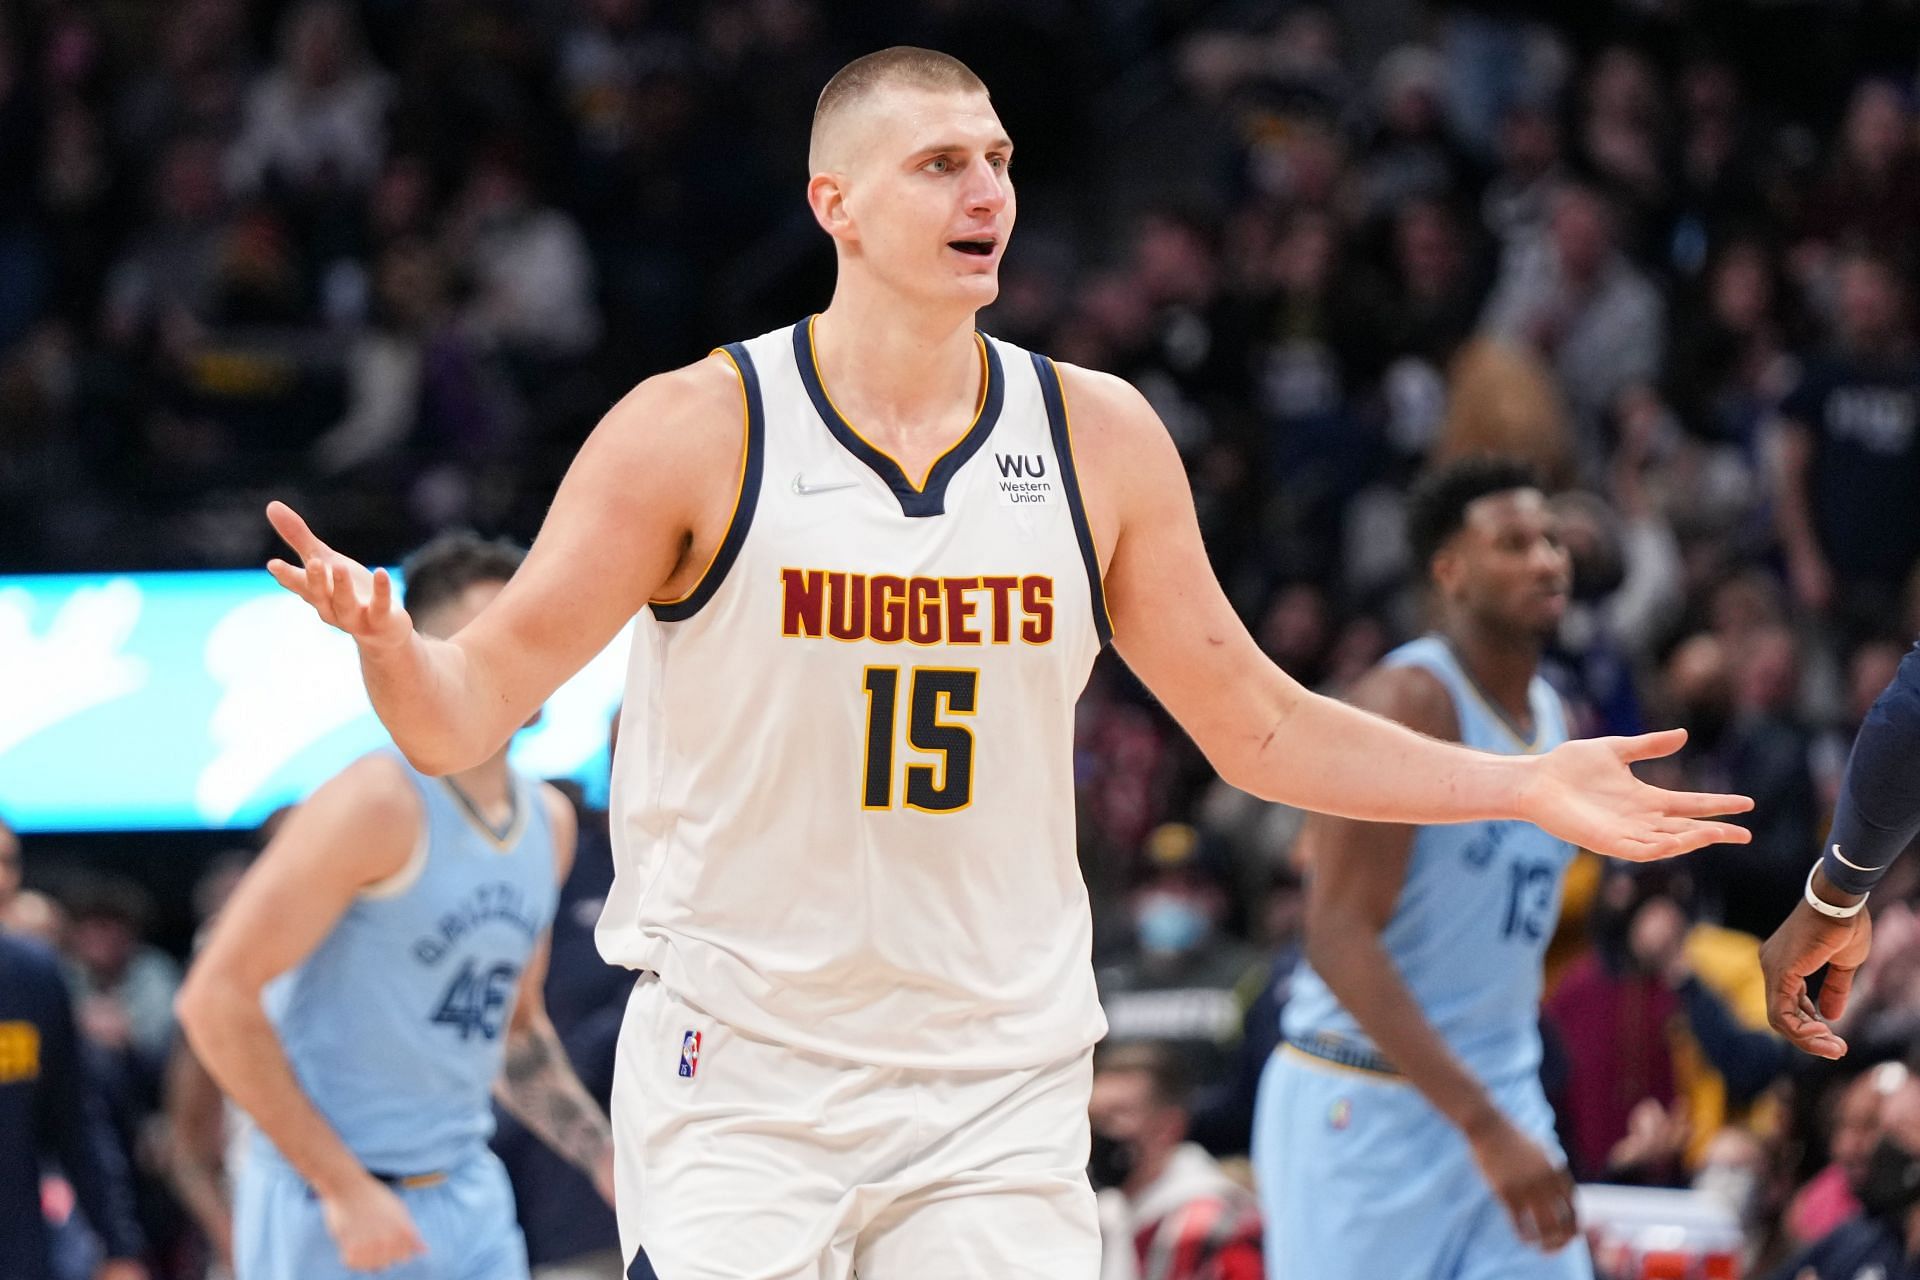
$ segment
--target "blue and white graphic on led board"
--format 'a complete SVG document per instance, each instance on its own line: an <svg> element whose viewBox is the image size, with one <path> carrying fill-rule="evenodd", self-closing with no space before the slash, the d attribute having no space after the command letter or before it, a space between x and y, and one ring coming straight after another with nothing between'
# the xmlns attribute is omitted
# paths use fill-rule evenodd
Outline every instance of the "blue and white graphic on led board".
<svg viewBox="0 0 1920 1280"><path fill-rule="evenodd" d="M250 827L278 806L303 796L352 758L386 740L367 702L352 641L320 623L303 603L279 589L263 571L0 577L0 814L24 831ZM514 762L540 777L575 777L594 794L603 794L609 722L622 691L628 639L626 633L550 700L540 723L515 741Z"/></svg>

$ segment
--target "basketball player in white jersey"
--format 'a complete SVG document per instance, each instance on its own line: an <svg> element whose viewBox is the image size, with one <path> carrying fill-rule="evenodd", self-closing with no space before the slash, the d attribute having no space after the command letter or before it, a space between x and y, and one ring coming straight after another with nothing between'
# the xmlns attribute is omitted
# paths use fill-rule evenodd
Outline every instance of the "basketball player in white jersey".
<svg viewBox="0 0 1920 1280"><path fill-rule="evenodd" d="M1074 699L1108 638L1230 782L1273 801L1365 819L1412 823L1518 818L1618 857L1656 859L1747 833L1706 816L1746 809L1743 797L1667 793L1636 781L1627 763L1675 750L1681 734L1570 743L1541 757L1502 757L1436 741L1304 690L1263 657L1210 572L1178 454L1146 400L1119 379L1046 361L975 332L1015 221L1010 143L980 81L951 57L903 47L854 61L824 88L813 124L808 201L838 251L838 285L824 313L644 382L608 413L566 476L524 569L477 619L448 641L418 635L385 578L328 548L283 504L268 513L303 564L272 563L275 577L357 641L373 703L405 753L427 772L458 770L491 752L544 698L631 622L635 639L613 787L617 877L598 935L609 960L643 970L626 1021L614 1105L619 1211L630 1276L685 1280L1084 1279L1097 1274L1098 1232L1086 1175L1091 1046L1104 1031L1090 967L1088 903L1075 860L1071 758Z"/></svg>

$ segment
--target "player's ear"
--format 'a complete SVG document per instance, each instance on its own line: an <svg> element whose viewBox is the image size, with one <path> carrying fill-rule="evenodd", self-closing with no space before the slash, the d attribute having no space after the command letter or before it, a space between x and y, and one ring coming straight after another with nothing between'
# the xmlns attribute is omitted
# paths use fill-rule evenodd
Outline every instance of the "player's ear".
<svg viewBox="0 0 1920 1280"><path fill-rule="evenodd" d="M844 175L837 173L817 173L810 180L807 191L809 205L819 225L836 240L851 238L852 221L846 205L846 185Z"/></svg>
<svg viewBox="0 0 1920 1280"><path fill-rule="evenodd" d="M1461 572L1461 558L1453 542L1448 543L1435 552L1428 568L1432 581L1443 596L1450 593Z"/></svg>

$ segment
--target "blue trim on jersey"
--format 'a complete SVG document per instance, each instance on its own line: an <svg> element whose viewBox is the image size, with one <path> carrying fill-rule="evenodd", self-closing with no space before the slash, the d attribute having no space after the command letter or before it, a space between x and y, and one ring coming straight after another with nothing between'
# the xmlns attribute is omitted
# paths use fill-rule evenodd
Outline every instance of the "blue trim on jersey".
<svg viewBox="0 0 1920 1280"><path fill-rule="evenodd" d="M661 1280L651 1264L643 1247L638 1251L625 1271L626 1280Z"/></svg>
<svg viewBox="0 0 1920 1280"><path fill-rule="evenodd" d="M742 383L746 416L746 441L742 477L736 505L720 547L691 593L675 601L650 603L654 616L664 622L678 622L692 617L713 597L737 558L751 526L761 486L764 449L765 417L758 373L743 343L730 343L720 349L733 361Z"/></svg>
<svg viewBox="0 0 1920 1280"><path fill-rule="evenodd" d="M1112 630L1098 559L1085 509L1074 460L1069 421L1064 398L1063 382L1052 360L1033 352L1031 358L1041 389L1057 463L1059 467L1076 538L1087 573L1094 621L1098 642L1103 648L1112 640Z"/></svg>
<svg viewBox="0 0 1920 1280"><path fill-rule="evenodd" d="M923 488L914 486L896 460L867 441L838 411L821 380L812 339L814 316L795 326L792 332L796 367L820 420L839 443L880 477L895 495L905 516L917 518L944 515L944 495L951 478L985 443L999 417L1004 399L1004 373L994 344L977 332L985 363L985 387L979 410L967 433L932 465Z"/></svg>
<svg viewBox="0 0 1920 1280"><path fill-rule="evenodd" d="M1314 1032L1307 1032L1283 1038L1283 1044L1304 1055L1336 1065L1385 1077L1398 1078L1401 1073L1384 1055L1365 1046L1351 1043L1338 1036Z"/></svg>

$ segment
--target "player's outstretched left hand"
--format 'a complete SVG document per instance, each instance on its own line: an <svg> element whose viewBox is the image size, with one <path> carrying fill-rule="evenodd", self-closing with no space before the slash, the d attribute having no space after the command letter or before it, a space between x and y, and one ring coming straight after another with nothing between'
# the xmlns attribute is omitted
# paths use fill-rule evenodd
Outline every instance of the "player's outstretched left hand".
<svg viewBox="0 0 1920 1280"><path fill-rule="evenodd" d="M1569 741L1537 759L1522 805L1527 819L1556 836L1598 853L1638 863L1669 858L1715 843L1748 843L1752 833L1735 823L1709 820L1716 816L1747 812L1754 804L1748 796L1670 791L1644 782L1631 773L1631 763L1669 756L1686 742L1685 730L1676 729L1630 737L1612 737Z"/></svg>

